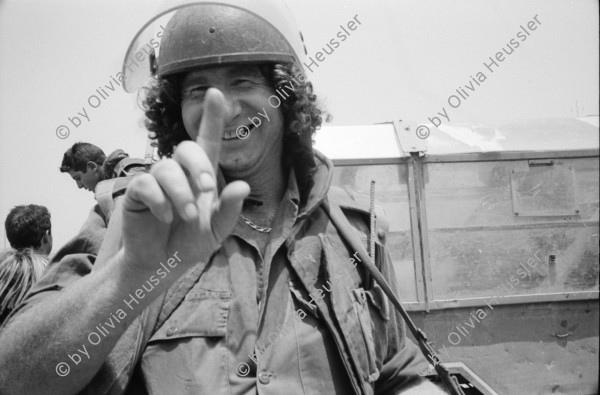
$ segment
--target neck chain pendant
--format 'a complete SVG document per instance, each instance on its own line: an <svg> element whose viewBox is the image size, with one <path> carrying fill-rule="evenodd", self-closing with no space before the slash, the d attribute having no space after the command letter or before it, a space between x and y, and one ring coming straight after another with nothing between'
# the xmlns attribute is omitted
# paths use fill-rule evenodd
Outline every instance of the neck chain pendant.
<svg viewBox="0 0 600 395"><path fill-rule="evenodd" d="M245 216L243 215L241 215L242 218L247 225L258 232L267 233L271 232L272 228L270 227L265 227L258 225L254 223Z"/></svg>

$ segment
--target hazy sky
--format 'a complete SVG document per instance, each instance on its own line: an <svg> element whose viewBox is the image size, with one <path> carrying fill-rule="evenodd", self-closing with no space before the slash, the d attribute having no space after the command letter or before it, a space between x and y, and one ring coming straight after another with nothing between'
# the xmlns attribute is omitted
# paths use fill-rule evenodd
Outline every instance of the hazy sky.
<svg viewBox="0 0 600 395"><path fill-rule="evenodd" d="M333 125L369 124L399 119L425 122L444 107L451 121L471 122L490 120L566 117L598 113L598 1L444 1L440 0L386 1L321 1L289 1L301 27L311 56L338 34L340 27L356 16L361 23L337 49L307 75L313 82L324 106L333 114ZM90 107L88 99L100 87L108 86L121 68L124 54L135 33L155 12L162 1L58 0L0 0L0 216L2 222L13 205L33 203L46 205L52 213L55 251L79 229L94 201L91 193L77 189L70 176L58 172L64 151L78 140L98 144L107 154L118 147L134 156L142 157L145 145L145 136L135 95L126 93L113 82L114 92L104 87L108 97ZM485 64L514 38L521 45L489 72ZM468 98L451 110L447 98L466 85L473 87ZM539 23L524 42L516 34L536 17ZM69 138L59 140L55 131L61 124L70 127ZM472 80L482 71L487 78L478 85ZM84 108L90 121L79 115L81 125L74 118ZM7 244L2 226L0 247Z"/></svg>

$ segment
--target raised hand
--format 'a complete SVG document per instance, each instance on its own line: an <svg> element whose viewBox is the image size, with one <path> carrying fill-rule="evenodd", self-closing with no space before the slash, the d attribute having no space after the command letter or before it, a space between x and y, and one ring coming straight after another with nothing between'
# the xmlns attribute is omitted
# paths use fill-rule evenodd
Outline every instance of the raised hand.
<svg viewBox="0 0 600 395"><path fill-rule="evenodd" d="M244 181L236 181L229 184L217 195L216 175L226 114L226 107L223 95L219 90L212 88L207 91L203 108L203 114L196 142L188 141L182 142L176 149L172 159L165 159L155 164L149 173L133 179L125 194L123 220L123 238L125 263L142 272L153 272L163 262L174 253L181 259L180 274L198 262L207 260L231 231L239 216L243 201L249 193L249 187Z"/></svg>

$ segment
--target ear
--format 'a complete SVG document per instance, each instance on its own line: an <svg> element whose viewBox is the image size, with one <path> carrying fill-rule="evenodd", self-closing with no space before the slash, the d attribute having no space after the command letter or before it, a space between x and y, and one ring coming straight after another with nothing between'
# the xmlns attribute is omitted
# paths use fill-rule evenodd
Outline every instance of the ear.
<svg viewBox="0 0 600 395"><path fill-rule="evenodd" d="M87 164L87 168L90 170L95 171L98 167L98 166L95 162L91 161L88 161Z"/></svg>

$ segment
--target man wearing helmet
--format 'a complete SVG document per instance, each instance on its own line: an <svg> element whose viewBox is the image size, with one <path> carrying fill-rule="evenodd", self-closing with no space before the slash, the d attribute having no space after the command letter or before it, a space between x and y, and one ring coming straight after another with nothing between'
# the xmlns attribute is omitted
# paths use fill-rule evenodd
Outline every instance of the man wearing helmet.
<svg viewBox="0 0 600 395"><path fill-rule="evenodd" d="M288 36L251 10L226 4L202 3L182 8L167 23L154 68L156 77L144 93L147 124L164 159L154 165L149 173L134 178L123 197L118 199L104 243L93 269L88 256L66 256L40 282L21 311L8 323L0 337L0 393L96 393L221 394L334 394L443 393L417 375L427 366L415 345L407 339L400 316L387 308L387 301L356 261L356 255L330 218L328 210L341 198L354 233L365 235L367 227L361 209L348 196L330 190L332 162L312 149L311 138L321 120L312 86L302 75L297 55ZM395 276L383 244L386 236L381 231L374 260L386 279L395 285ZM276 107L268 100L294 81L293 87ZM265 115L258 126L251 120L259 113Z"/></svg>

